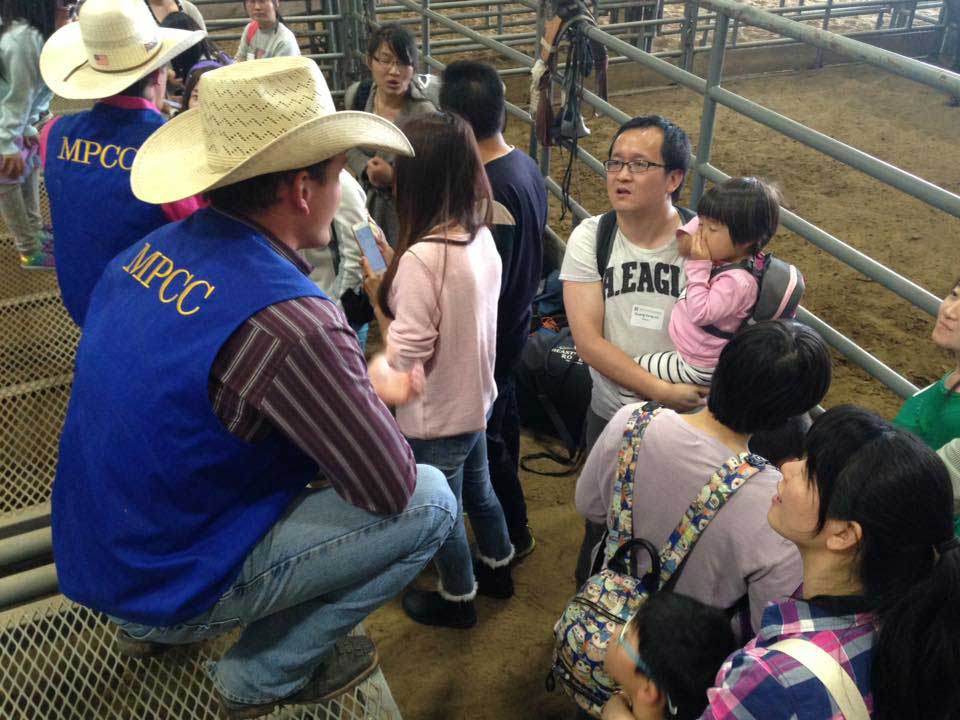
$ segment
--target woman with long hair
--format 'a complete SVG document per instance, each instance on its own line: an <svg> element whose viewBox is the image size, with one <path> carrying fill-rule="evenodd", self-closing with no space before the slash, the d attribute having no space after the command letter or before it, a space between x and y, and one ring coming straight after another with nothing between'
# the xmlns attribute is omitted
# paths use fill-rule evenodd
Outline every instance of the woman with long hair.
<svg viewBox="0 0 960 720"><path fill-rule="evenodd" d="M783 477L767 516L772 529L798 547L803 566L803 584L791 600L767 606L759 636L729 658L719 673L704 717L708 719L819 720L841 717L838 695L848 702L861 700L875 720L943 720L960 717L960 685L955 680L960 661L960 540L954 538L952 522L953 493L947 471L937 455L914 435L896 427L871 412L854 406L839 406L816 419L807 436L804 458L783 464ZM832 656L852 682L847 692L828 690L803 662L773 645L787 638L799 638Z"/></svg>
<svg viewBox="0 0 960 720"><path fill-rule="evenodd" d="M435 113L410 120L402 127L416 153L414 157L397 157L395 180L401 234L395 256L384 242L380 247L390 261L381 284L365 263L366 288L386 339L385 372L378 372L376 359L370 376L384 401L397 406L397 421L419 462L432 465L444 472L462 511L456 528L435 557L440 582L437 593L411 589L402 600L406 613L419 623L464 628L476 624L475 592L504 599L514 594L509 565L514 553L501 506L491 486L486 454L485 424L496 395L494 372L497 309L502 265L490 230L491 194L472 130L463 120L453 114ZM463 522L464 505L477 538L479 561L474 568ZM414 377L400 394L393 393L380 378L390 374Z"/></svg>
<svg viewBox="0 0 960 720"><path fill-rule="evenodd" d="M44 229L39 209L39 185L40 163L38 147L38 122L47 114L52 94L43 82L39 68L39 58L43 45L59 25L68 20L71 3L60 0L0 0L0 122L0 214L13 236L23 269L53 270L52 239Z"/></svg>

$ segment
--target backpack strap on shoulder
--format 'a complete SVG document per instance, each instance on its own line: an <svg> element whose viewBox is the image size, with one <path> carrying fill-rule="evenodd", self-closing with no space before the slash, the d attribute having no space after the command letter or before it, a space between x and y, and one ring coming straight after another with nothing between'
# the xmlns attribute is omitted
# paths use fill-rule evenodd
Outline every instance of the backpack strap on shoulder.
<svg viewBox="0 0 960 720"><path fill-rule="evenodd" d="M259 22L254 20L250 22L247 28L246 38L246 42L249 46L253 41L253 39L256 33L259 29Z"/></svg>
<svg viewBox="0 0 960 720"><path fill-rule="evenodd" d="M616 212L612 210L603 214L599 220L596 238L596 256L598 273L602 280L611 256L617 229L617 221Z"/></svg>
<svg viewBox="0 0 960 720"><path fill-rule="evenodd" d="M757 256L752 256L735 263L730 263L718 266L711 269L710 276L711 280L715 277L725 272L741 269L751 273L754 277L758 277L757 262ZM735 332L727 331L721 329L713 324L700 327L702 330L714 337L729 341L734 337Z"/></svg>
<svg viewBox="0 0 960 720"><path fill-rule="evenodd" d="M666 585L679 570L706 528L719 510L736 492L746 481L766 466L767 461L762 457L746 452L730 458L718 469L694 499L676 528L660 550L661 566L661 583Z"/></svg>
<svg viewBox="0 0 960 720"><path fill-rule="evenodd" d="M791 657L802 665L817 678L831 696L841 712L842 716L848 720L869 720L870 715L862 695L854 680L833 655L811 641L798 636L782 640L765 649L779 651Z"/></svg>
<svg viewBox="0 0 960 720"><path fill-rule="evenodd" d="M633 538L633 513L634 481L638 454L644 432L654 417L660 412L661 408L654 403L646 403L637 408L630 416L625 429L618 458L617 473L612 492L607 524L608 528L605 549L605 559L608 563L619 548Z"/></svg>

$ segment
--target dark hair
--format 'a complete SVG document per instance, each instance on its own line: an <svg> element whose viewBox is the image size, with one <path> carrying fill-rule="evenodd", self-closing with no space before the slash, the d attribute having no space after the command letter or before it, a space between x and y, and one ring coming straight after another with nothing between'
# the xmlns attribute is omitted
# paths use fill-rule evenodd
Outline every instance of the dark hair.
<svg viewBox="0 0 960 720"><path fill-rule="evenodd" d="M451 63L442 71L439 98L441 109L457 113L470 124L478 140L484 140L495 135L503 130L505 111L503 83L495 68L485 63L462 60Z"/></svg>
<svg viewBox="0 0 960 720"><path fill-rule="evenodd" d="M418 115L401 126L415 152L415 157L397 156L394 167L394 185L399 225L399 236L395 256L385 273L379 292L379 305L385 314L393 318L393 312L389 305L389 293L400 260L406 250L422 240L424 235L435 226L458 222L473 239L481 226L491 224L492 195L473 132L463 119L451 113L438 112ZM482 204L486 207L482 215L479 210Z"/></svg>
<svg viewBox="0 0 960 720"><path fill-rule="evenodd" d="M18 20L22 20L38 31L46 41L55 32L55 24L56 0L0 0L0 18L3 22L0 26L0 37Z"/></svg>
<svg viewBox="0 0 960 720"><path fill-rule="evenodd" d="M760 322L742 329L723 349L713 375L707 408L721 424L738 433L753 433L782 426L790 418L808 411L820 402L828 390L831 379L831 360L826 344L816 332L796 321L780 319Z"/></svg>
<svg viewBox="0 0 960 720"><path fill-rule="evenodd" d="M373 31L370 35L367 46L367 54L371 59L382 44L386 43L398 60L405 65L416 67L418 63L418 50L415 38L405 27L395 23L386 23Z"/></svg>
<svg viewBox="0 0 960 720"><path fill-rule="evenodd" d="M323 183L326 178L327 169L331 161L327 159L307 167L265 174L205 192L204 196L214 208L233 214L243 215L264 211L270 208L279 200L278 193L282 184L290 183L299 172L306 171L311 179Z"/></svg>
<svg viewBox="0 0 960 720"><path fill-rule="evenodd" d="M220 51L212 41L205 37L201 41L184 50L170 61L175 75L180 80L185 80L193 67L203 59L215 59L220 55ZM201 30L199 26L190 16L183 12L177 11L168 14L161 24L161 27L191 31Z"/></svg>
<svg viewBox="0 0 960 720"><path fill-rule="evenodd" d="M698 214L726 225L734 245L751 245L751 255L761 251L774 235L779 223L779 212L782 195L778 188L755 177L731 178L709 189L701 198L697 207Z"/></svg>
<svg viewBox="0 0 960 720"><path fill-rule="evenodd" d="M678 711L674 717L680 720L693 720L702 714L707 704L707 689L713 686L716 674L728 655L736 649L737 645L729 620L723 611L706 605L692 598L672 592L659 592L648 599L640 608L633 623L636 635L632 640L639 636L639 655L650 667L652 680L661 692L667 695Z"/></svg>
<svg viewBox="0 0 960 720"><path fill-rule="evenodd" d="M751 436L749 443L749 448L751 452L763 457L774 465L778 466L790 460L803 457L805 445L805 436L812 423L809 414L805 413L790 418L783 424L775 428L760 431Z"/></svg>
<svg viewBox="0 0 960 720"><path fill-rule="evenodd" d="M960 549L947 550L940 556L934 548L953 539L953 493L948 471L936 453L913 434L894 426L870 411L847 404L830 409L813 423L806 441L807 478L819 495L819 529L830 519L858 522L863 532L858 552L859 574L864 594L875 609L878 623L871 668L871 683L877 720L901 720L905 718L956 718L960 709L960 688L955 677L960 657Z"/></svg>
<svg viewBox="0 0 960 720"><path fill-rule="evenodd" d="M663 133L663 139L661 153L665 165L664 172L669 173L675 170L681 170L684 177L672 195L674 203L678 200L684 184L691 160L691 144L689 138L680 126L659 115L648 115L633 118L621 125L613 137L608 152L608 158L612 157L612 151L617 140L622 134L630 130L636 129L657 128Z"/></svg>
<svg viewBox="0 0 960 720"><path fill-rule="evenodd" d="M126 88L118 94L123 96L136 97L143 97L146 90L150 85L154 84L153 79L157 71L154 70L144 76L131 85ZM166 65L159 69L166 73Z"/></svg>

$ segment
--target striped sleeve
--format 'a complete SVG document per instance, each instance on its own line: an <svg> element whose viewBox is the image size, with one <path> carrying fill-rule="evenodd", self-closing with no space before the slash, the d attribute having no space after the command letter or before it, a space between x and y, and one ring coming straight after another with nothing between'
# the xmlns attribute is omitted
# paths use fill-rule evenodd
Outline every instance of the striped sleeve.
<svg viewBox="0 0 960 720"><path fill-rule="evenodd" d="M377 514L392 514L404 509L416 486L416 467L412 452L390 413L372 390L357 339L334 303L308 296L271 306L254 315L223 349L215 370L224 385L213 396L215 410L226 427L239 436L249 436L257 425L254 415L282 433L318 463L322 473L342 498L356 506Z"/></svg>

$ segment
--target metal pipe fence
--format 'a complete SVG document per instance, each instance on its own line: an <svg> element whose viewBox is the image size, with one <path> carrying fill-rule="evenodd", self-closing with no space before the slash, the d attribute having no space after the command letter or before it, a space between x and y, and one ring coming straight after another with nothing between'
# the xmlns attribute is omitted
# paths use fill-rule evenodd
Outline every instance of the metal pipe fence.
<svg viewBox="0 0 960 720"><path fill-rule="evenodd" d="M684 6L688 36L697 32L696 21L701 8L708 10L710 43L704 37L699 48L689 48L681 68L655 53L645 52L603 26L586 28L586 35L625 59L649 69L673 83L704 96L697 156L694 160L693 206L703 191L707 180L718 183L729 177L710 163L717 104L725 107L950 215L960 218L960 196L856 148L828 136L723 88L723 64L729 45L727 38L730 21L774 33L780 38L750 45L800 44L817 49L817 65L821 64L825 52L907 78L954 96L960 96L960 76L943 69L824 29L837 12L880 8L876 2L828 3L796 8L781 7L771 12L731 0L704 0ZM780 217L783 226L927 313L935 316L940 301L936 296L796 214L784 209ZM427 0L420 4L407 0L393 0L394 4L419 15L424 42L431 43L430 35L436 25L470 40L470 45L493 51L520 67L507 69L520 75L533 65L534 59L498 39L436 12ZM799 318L817 329L838 352L903 398L918 390L912 383L804 308ZM582 100L601 114L621 124L629 115L585 89ZM563 195L560 187L549 175L549 148L538 149L531 143L531 153L539 154L548 190L556 197ZM710 53L706 80L691 72L694 51ZM604 175L601 161L578 146L576 158L600 176ZM785 17L790 14L821 21L819 29ZM530 114L513 105L507 112L530 124ZM579 220L590 213L574 200L571 208ZM427 53L427 64L435 68L443 66ZM668 24L656 19L648 25L658 29ZM914 3L907 1L882 4L910 6ZM904 33L902 28L891 28L891 32ZM538 23L538 36L542 31L542 23ZM938 6L929 2L924 9Z"/></svg>

